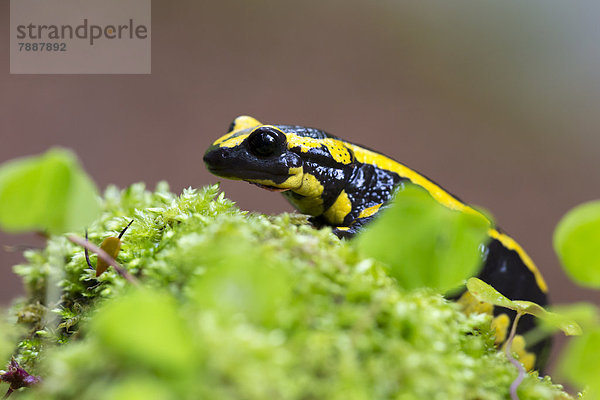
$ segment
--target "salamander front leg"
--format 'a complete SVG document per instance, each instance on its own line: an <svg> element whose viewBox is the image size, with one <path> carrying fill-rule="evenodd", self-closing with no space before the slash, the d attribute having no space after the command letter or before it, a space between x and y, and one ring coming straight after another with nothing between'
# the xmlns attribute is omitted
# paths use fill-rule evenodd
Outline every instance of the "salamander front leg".
<svg viewBox="0 0 600 400"><path fill-rule="evenodd" d="M344 238L348 239L352 238L355 234L359 233L364 227L367 224L374 219L374 215L362 218L355 219L348 227L333 227L333 233L340 238Z"/></svg>

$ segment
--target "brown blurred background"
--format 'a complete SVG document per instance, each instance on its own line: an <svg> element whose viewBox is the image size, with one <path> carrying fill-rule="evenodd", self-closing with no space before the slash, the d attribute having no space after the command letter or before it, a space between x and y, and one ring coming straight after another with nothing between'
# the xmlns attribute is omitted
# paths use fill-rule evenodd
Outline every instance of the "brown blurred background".
<svg viewBox="0 0 600 400"><path fill-rule="evenodd" d="M9 75L8 40L9 1L0 2L0 161L44 151L50 146L59 145L75 149L86 169L102 189L111 182L122 187L143 180L151 189L158 180L168 180L173 191L217 182L203 167L202 156L208 145L225 131L233 117L247 113L266 123L291 123L318 127L338 136L379 149L427 175L467 201L491 210L499 224L527 249L548 280L553 300L560 303L587 300L600 303L600 294L571 285L561 270L552 248L552 231L563 213L579 203L600 198L600 161L598 157L600 114L600 33L596 27L600 3L577 1L430 2L426 1L292 1L270 0L180 1L154 0L152 6L152 75ZM222 188L241 208L272 213L292 210L281 197L240 182L223 182ZM0 250L0 305L8 305L12 298L23 293L19 279L11 272L11 266L22 261L20 254ZM35 237L0 235L0 244L41 244Z"/></svg>

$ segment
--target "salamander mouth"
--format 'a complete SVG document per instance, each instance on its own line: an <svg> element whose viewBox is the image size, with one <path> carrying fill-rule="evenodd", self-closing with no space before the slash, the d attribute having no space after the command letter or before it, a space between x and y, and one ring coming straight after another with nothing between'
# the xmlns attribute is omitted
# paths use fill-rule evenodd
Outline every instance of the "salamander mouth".
<svg viewBox="0 0 600 400"><path fill-rule="evenodd" d="M236 180L237 179L241 179L236 177L234 173L231 173L231 170L227 168L219 168L212 166L207 165L206 168L207 166L208 171L214 175L228 179Z"/></svg>
<svg viewBox="0 0 600 400"><path fill-rule="evenodd" d="M261 184L255 182L247 181L247 182L260 188L274 192L284 192L290 190L289 188L280 188L272 186Z"/></svg>
<svg viewBox="0 0 600 400"><path fill-rule="evenodd" d="M220 168L212 166L207 166L208 171L214 175L228 179L235 180L243 180L250 183L254 184L262 188L272 190L277 190L282 191L288 189L283 189L272 186L265 185L256 183L249 180L250 179L276 179L278 178L284 181L290 176L286 176L282 179L277 176L264 174L264 171L259 170L255 171L249 169L245 170L243 174L239 171L233 170L229 168ZM264 177L258 177L262 174Z"/></svg>

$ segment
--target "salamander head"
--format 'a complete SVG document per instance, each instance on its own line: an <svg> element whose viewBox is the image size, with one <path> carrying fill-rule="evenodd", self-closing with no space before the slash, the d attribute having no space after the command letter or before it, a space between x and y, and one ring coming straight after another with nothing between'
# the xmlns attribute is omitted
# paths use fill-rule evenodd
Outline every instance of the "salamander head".
<svg viewBox="0 0 600 400"><path fill-rule="evenodd" d="M264 125L252 117L242 116L235 119L231 125L230 132L215 141L204 154L204 161L209 171L218 176L230 179L244 180L269 190L282 191L297 189L302 185L303 173L303 162L301 157L288 149L287 136L283 131L273 125Z"/></svg>

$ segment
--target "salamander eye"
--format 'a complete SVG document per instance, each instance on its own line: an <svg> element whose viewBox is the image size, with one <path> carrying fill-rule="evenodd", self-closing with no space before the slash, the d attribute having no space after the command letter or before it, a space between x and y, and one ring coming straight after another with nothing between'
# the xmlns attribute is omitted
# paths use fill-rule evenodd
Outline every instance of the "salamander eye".
<svg viewBox="0 0 600 400"><path fill-rule="evenodd" d="M268 127L260 127L251 133L247 140L247 145L250 152L259 157L267 157L276 154L281 147L284 140L283 134L280 132Z"/></svg>

